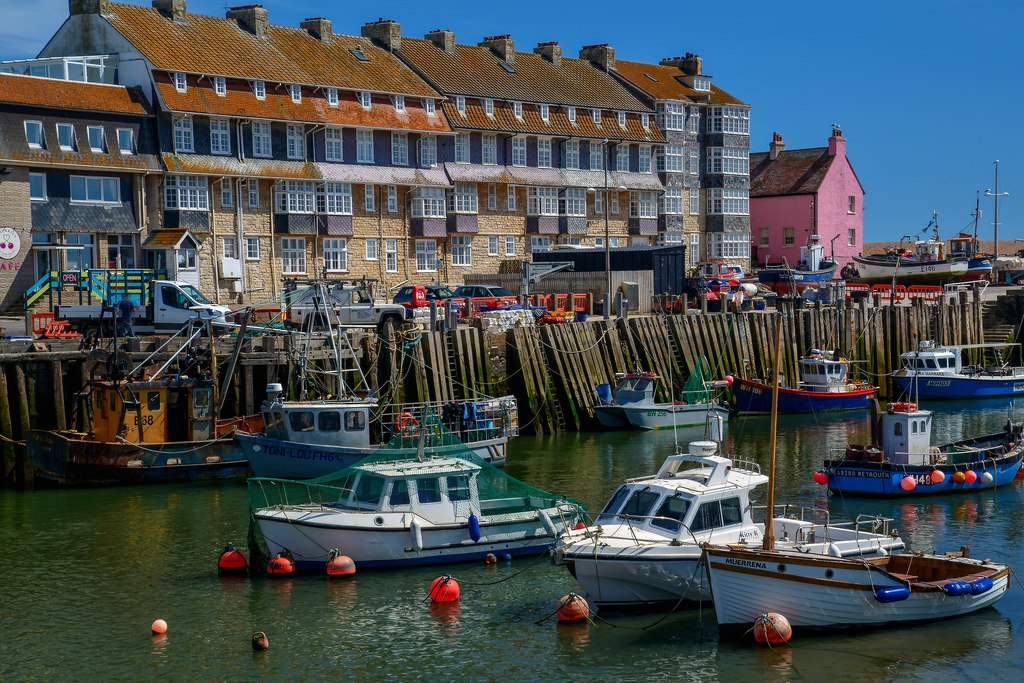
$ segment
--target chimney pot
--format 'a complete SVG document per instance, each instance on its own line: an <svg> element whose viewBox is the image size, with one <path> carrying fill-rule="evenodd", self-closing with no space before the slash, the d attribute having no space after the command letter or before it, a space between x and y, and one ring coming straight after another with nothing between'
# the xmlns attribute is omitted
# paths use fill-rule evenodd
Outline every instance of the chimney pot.
<svg viewBox="0 0 1024 683"><path fill-rule="evenodd" d="M781 152L785 150L785 144L782 135L777 132L773 132L773 140L770 145L769 150L769 156L771 160L775 160Z"/></svg>
<svg viewBox="0 0 1024 683"><path fill-rule="evenodd" d="M227 10L226 18L236 20L241 27L260 38L266 37L268 33L269 21L268 11L261 5L254 4L252 5L247 5L231 7Z"/></svg>
<svg viewBox="0 0 1024 683"><path fill-rule="evenodd" d="M383 48L393 52L401 49L401 30L400 26L397 22L381 18L374 22L364 24L361 30L361 36L371 39L375 43Z"/></svg>
<svg viewBox="0 0 1024 683"><path fill-rule="evenodd" d="M557 41L539 42L537 46L533 51L534 53L549 61L556 66L560 66L562 62L562 50Z"/></svg>
<svg viewBox="0 0 1024 683"><path fill-rule="evenodd" d="M503 35L487 36L478 44L490 49L493 53L508 64L514 64L515 58L515 53L514 42L509 34L501 34Z"/></svg>
<svg viewBox="0 0 1024 683"><path fill-rule="evenodd" d="M615 50L607 43L583 46L579 53L579 58L588 61L605 71L615 70Z"/></svg>
<svg viewBox="0 0 1024 683"><path fill-rule="evenodd" d="M326 18L320 17L308 18L301 22L300 27L321 42L328 44L332 43L332 22Z"/></svg>
<svg viewBox="0 0 1024 683"><path fill-rule="evenodd" d="M437 29L426 34L425 38L446 52L454 55L456 51L455 32L444 29Z"/></svg>

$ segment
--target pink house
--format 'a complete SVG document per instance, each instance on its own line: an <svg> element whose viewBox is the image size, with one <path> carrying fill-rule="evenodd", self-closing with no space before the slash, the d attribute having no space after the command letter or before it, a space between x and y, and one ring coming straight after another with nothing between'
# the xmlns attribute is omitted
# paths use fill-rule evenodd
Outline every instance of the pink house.
<svg viewBox="0 0 1024 683"><path fill-rule="evenodd" d="M846 154L846 141L838 127L834 126L827 147L795 150L786 150L781 134L775 133L768 153L750 153L750 209L752 246L751 261L760 265L780 262L783 257L794 267L800 260L800 247L808 243L811 234L820 234L826 258L834 254L841 268L863 250L863 204L864 190Z"/></svg>

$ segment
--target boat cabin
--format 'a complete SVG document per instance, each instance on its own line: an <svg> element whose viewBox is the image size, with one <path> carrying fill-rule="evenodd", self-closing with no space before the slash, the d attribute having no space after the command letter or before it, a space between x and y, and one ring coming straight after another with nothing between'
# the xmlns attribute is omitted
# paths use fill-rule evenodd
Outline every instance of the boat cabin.
<svg viewBox="0 0 1024 683"><path fill-rule="evenodd" d="M901 358L903 369L908 375L919 374L932 374L939 375L960 373L963 369L962 365L961 348L949 346L938 347L931 341L921 341L918 351L912 351L901 354Z"/></svg>
<svg viewBox="0 0 1024 683"><path fill-rule="evenodd" d="M949 256L954 259L969 259L974 258L980 254L979 240L974 237L965 237L961 236L949 240Z"/></svg>
<svg viewBox="0 0 1024 683"><path fill-rule="evenodd" d="M926 240L920 240L915 243L915 252L916 260L923 262L934 261L941 261L945 260L944 245L942 241L931 239Z"/></svg>
<svg viewBox="0 0 1024 683"><path fill-rule="evenodd" d="M798 363L800 378L801 388L810 391L833 392L842 391L847 383L849 363L846 359L838 358L836 353L829 351L821 351L813 348L808 355L800 359Z"/></svg>
<svg viewBox="0 0 1024 683"><path fill-rule="evenodd" d="M214 410L214 390L212 380L180 378L172 382L126 382L99 381L91 384L86 407L95 441L162 444L174 442L202 441L217 438Z"/></svg>
<svg viewBox="0 0 1024 683"><path fill-rule="evenodd" d="M881 418L881 431L883 458L895 464L912 465L924 465L931 464L931 437L932 411L919 410L916 403L889 403L886 411Z"/></svg>
<svg viewBox="0 0 1024 683"><path fill-rule="evenodd" d="M798 265L798 269L804 271L816 271L833 265L833 262L824 257L824 246L820 235L815 234L810 236L808 244L800 247L800 261Z"/></svg>
<svg viewBox="0 0 1024 683"><path fill-rule="evenodd" d="M352 467L348 475L331 484L342 491L340 498L331 506L358 511L411 512L435 524L440 524L466 518L472 512L480 513L477 477L481 468L472 462L456 458L432 458L424 460L410 460L380 461Z"/></svg>
<svg viewBox="0 0 1024 683"><path fill-rule="evenodd" d="M653 372L638 373L616 373L616 386L611 395L611 403L617 405L636 404L641 403L654 404L655 384L658 378ZM599 385L598 392L599 396L602 400L603 404L607 405L607 389L604 390L605 395L601 397L602 391Z"/></svg>

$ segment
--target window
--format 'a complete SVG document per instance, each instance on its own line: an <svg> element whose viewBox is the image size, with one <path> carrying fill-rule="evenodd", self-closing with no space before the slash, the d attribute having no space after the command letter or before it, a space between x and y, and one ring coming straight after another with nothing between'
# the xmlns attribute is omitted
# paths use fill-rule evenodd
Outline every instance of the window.
<svg viewBox="0 0 1024 683"><path fill-rule="evenodd" d="M509 184L507 194L507 210L514 213L517 209L516 188Z"/></svg>
<svg viewBox="0 0 1024 683"><path fill-rule="evenodd" d="M586 216L586 191L582 188L567 188L564 193L561 203L561 214L567 216Z"/></svg>
<svg viewBox="0 0 1024 683"><path fill-rule="evenodd" d="M325 432L336 432L341 430L341 414L337 411L320 411L317 417L317 421L318 431Z"/></svg>
<svg viewBox="0 0 1024 683"><path fill-rule="evenodd" d="M459 113L464 115L466 112L466 102L464 96L456 96L455 101L457 110Z"/></svg>
<svg viewBox="0 0 1024 683"><path fill-rule="evenodd" d="M260 259L260 241L258 237L245 236L246 250L246 260L255 261Z"/></svg>
<svg viewBox="0 0 1024 683"><path fill-rule="evenodd" d="M365 245L365 259L368 261L378 261L378 242L377 238L367 238Z"/></svg>
<svg viewBox="0 0 1024 683"><path fill-rule="evenodd" d="M451 195L450 210L456 213L478 213L478 204L477 185L473 183L455 183L455 188Z"/></svg>
<svg viewBox="0 0 1024 683"><path fill-rule="evenodd" d="M650 523L652 526L662 528L674 532L679 530L683 521L690 507L690 501L678 495L674 495L665 499L663 503L654 514L654 518Z"/></svg>
<svg viewBox="0 0 1024 683"><path fill-rule="evenodd" d="M600 109L593 109L591 113L593 122L600 127L602 123L602 114Z"/></svg>
<svg viewBox="0 0 1024 683"><path fill-rule="evenodd" d="M356 130L357 152L357 163L374 163L373 132L368 130Z"/></svg>
<svg viewBox="0 0 1024 683"><path fill-rule="evenodd" d="M685 120L685 108L683 104L678 102L658 102L657 107L658 125L665 130L684 130Z"/></svg>
<svg viewBox="0 0 1024 683"><path fill-rule="evenodd" d="M353 215L352 187L350 183L334 182L326 182L318 189L317 198L317 210L322 213L333 215Z"/></svg>
<svg viewBox="0 0 1024 683"><path fill-rule="evenodd" d="M385 239L385 268L386 272L393 273L398 271L398 239Z"/></svg>
<svg viewBox="0 0 1024 683"><path fill-rule="evenodd" d="M323 240L324 268L330 272L348 271L347 248L347 239L336 239L332 238Z"/></svg>
<svg viewBox="0 0 1024 683"><path fill-rule="evenodd" d="M185 73L179 72L175 72L173 75L174 86L178 92L186 93L187 87L187 78Z"/></svg>
<svg viewBox="0 0 1024 683"><path fill-rule="evenodd" d="M557 188L547 187L528 187L528 215L553 216L557 216L559 200Z"/></svg>
<svg viewBox="0 0 1024 683"><path fill-rule="evenodd" d="M56 127L58 142L61 149L66 150L74 150L76 146L75 143L74 126L71 124L57 123Z"/></svg>
<svg viewBox="0 0 1024 683"><path fill-rule="evenodd" d="M749 151L743 148L717 147L708 147L707 152L707 173L720 173L734 175L749 175Z"/></svg>
<svg viewBox="0 0 1024 683"><path fill-rule="evenodd" d="M514 137L511 141L512 165L516 167L525 167L527 158L526 149L526 138L520 137Z"/></svg>
<svg viewBox="0 0 1024 683"><path fill-rule="evenodd" d="M416 486L418 502L421 504L438 503L441 499L439 483L439 479L434 478L426 479L416 479Z"/></svg>
<svg viewBox="0 0 1024 683"><path fill-rule="evenodd" d="M707 193L707 214L749 215L749 191L745 189L723 188L708 188Z"/></svg>
<svg viewBox="0 0 1024 683"><path fill-rule="evenodd" d="M397 480L393 482L391 491L389 497L389 506L393 508L409 505L410 499L408 489L408 483L404 480Z"/></svg>
<svg viewBox="0 0 1024 683"><path fill-rule="evenodd" d="M357 95L360 105L365 109L370 109L372 105L372 97L370 92L366 91L359 91Z"/></svg>
<svg viewBox="0 0 1024 683"><path fill-rule="evenodd" d="M703 76L697 76L694 78L693 85L694 89L698 91L706 92L711 90L711 81L709 77Z"/></svg>
<svg viewBox="0 0 1024 683"><path fill-rule="evenodd" d="M630 145L626 144L618 144L616 147L616 158L615 171L628 172L629 170L629 151Z"/></svg>
<svg viewBox="0 0 1024 683"><path fill-rule="evenodd" d="M29 146L33 148L41 148L43 145L43 134L42 123L38 121L25 121L25 128L26 140Z"/></svg>
<svg viewBox="0 0 1024 683"><path fill-rule="evenodd" d="M100 126L87 126L87 134L91 151L96 152L103 152L105 149L105 142L104 129Z"/></svg>
<svg viewBox="0 0 1024 683"><path fill-rule="evenodd" d="M416 266L417 272L433 272L437 271L437 246L435 240L416 240L415 244L416 262Z"/></svg>
<svg viewBox="0 0 1024 683"><path fill-rule="evenodd" d="M750 235L747 233L712 233L710 236L711 243L709 256L713 258L749 258L750 246Z"/></svg>
<svg viewBox="0 0 1024 683"><path fill-rule="evenodd" d="M493 165L497 163L497 136L494 134L484 134L482 137L482 163L486 165Z"/></svg>
<svg viewBox="0 0 1024 683"><path fill-rule="evenodd" d="M471 246L472 238L469 236L453 236L451 239L452 264L458 266L472 266L472 251Z"/></svg>
<svg viewBox="0 0 1024 683"><path fill-rule="evenodd" d="M437 150L436 137L432 136L427 136L420 139L420 162L422 167L435 167L437 164Z"/></svg>
<svg viewBox="0 0 1024 683"><path fill-rule="evenodd" d="M494 100L490 98L484 98L482 101L484 110L486 115L493 117L494 113Z"/></svg>
<svg viewBox="0 0 1024 683"><path fill-rule="evenodd" d="M272 153L271 142L271 133L270 124L265 122L254 122L252 125L252 152L254 157L270 157Z"/></svg>
<svg viewBox="0 0 1024 683"><path fill-rule="evenodd" d="M250 179L247 181L248 207L251 209L260 209L259 186L259 182L255 179Z"/></svg>
<svg viewBox="0 0 1024 683"><path fill-rule="evenodd" d="M225 178L220 181L221 191L221 203L223 207L229 207L233 206L233 179Z"/></svg>
<svg viewBox="0 0 1024 683"><path fill-rule="evenodd" d="M194 152L194 144L192 120L188 115L174 118L174 136L175 152Z"/></svg>
<svg viewBox="0 0 1024 683"><path fill-rule="evenodd" d="M365 212L370 213L375 212L375 189L373 185L366 184L364 187L364 208Z"/></svg>
<svg viewBox="0 0 1024 683"><path fill-rule="evenodd" d="M509 235L504 237L505 247L505 257L516 257L516 239L514 235Z"/></svg>
<svg viewBox="0 0 1024 683"><path fill-rule="evenodd" d="M487 236L487 255L493 257L497 257L499 254L499 244L500 236Z"/></svg>
<svg viewBox="0 0 1024 683"><path fill-rule="evenodd" d="M215 76L217 77L213 77L213 83L215 92L218 96L222 97L226 96L227 90L226 85L226 81L225 77Z"/></svg>
<svg viewBox="0 0 1024 683"><path fill-rule="evenodd" d="M699 151L695 148L691 148L689 151L689 161L688 170L691 175L699 175Z"/></svg>
<svg viewBox="0 0 1024 683"><path fill-rule="evenodd" d="M107 240L107 267L110 269L129 269L135 267L135 250L132 236L128 235L108 235Z"/></svg>
<svg viewBox="0 0 1024 683"><path fill-rule="evenodd" d="M688 236L688 247L686 252L687 256L687 265L692 267L696 265L701 258L700 251L700 233L690 233Z"/></svg>
<svg viewBox="0 0 1024 683"><path fill-rule="evenodd" d="M287 133L286 137L287 143L287 157L290 159L296 159L300 160L304 158L305 147L304 142L305 135L303 124L289 124L287 127Z"/></svg>
<svg viewBox="0 0 1024 683"><path fill-rule="evenodd" d="M398 213L398 195L397 186L391 185L387 187L387 204L389 213Z"/></svg>
<svg viewBox="0 0 1024 683"><path fill-rule="evenodd" d="M741 107L733 107L717 106L711 108L711 113L710 132L717 133L731 133L749 135L749 110Z"/></svg>
<svg viewBox="0 0 1024 683"><path fill-rule="evenodd" d="M580 142L571 140L563 143L564 167L567 169L581 169L580 154Z"/></svg>
<svg viewBox="0 0 1024 683"><path fill-rule="evenodd" d="M335 107L339 105L339 92L337 88L329 87L326 91L326 98L328 102L329 106Z"/></svg>
<svg viewBox="0 0 1024 683"><path fill-rule="evenodd" d="M288 274L306 274L306 251L304 238L281 238L281 253L283 273Z"/></svg>
<svg viewBox="0 0 1024 683"><path fill-rule="evenodd" d="M576 107L570 106L566 108L567 115L569 122L575 124L576 122Z"/></svg>
<svg viewBox="0 0 1024 683"><path fill-rule="evenodd" d="M699 198L699 187L691 187L689 190L689 213L692 215L698 215L700 203Z"/></svg>
<svg viewBox="0 0 1024 683"><path fill-rule="evenodd" d="M687 120L687 132L694 134L700 133L700 110L695 106L689 108L689 114Z"/></svg>
<svg viewBox="0 0 1024 683"><path fill-rule="evenodd" d="M119 149L122 154L134 154L134 133L132 129L118 128L117 133L118 145Z"/></svg>
<svg viewBox="0 0 1024 683"><path fill-rule="evenodd" d="M550 139L538 138L537 143L537 166L540 168L552 168L552 144Z"/></svg>
<svg viewBox="0 0 1024 683"><path fill-rule="evenodd" d="M795 245L795 229L792 227L784 227L784 240L783 242L784 246L791 246Z"/></svg>
<svg viewBox="0 0 1024 683"><path fill-rule="evenodd" d="M198 269L198 250L195 241L190 238L185 238L181 243L179 247L175 250L177 266L178 271L193 271ZM187 304L181 307L185 308Z"/></svg>
<svg viewBox="0 0 1024 683"><path fill-rule="evenodd" d="M550 237L543 237L531 236L530 244L531 248L531 252L543 252L550 251Z"/></svg>
<svg viewBox="0 0 1024 683"><path fill-rule="evenodd" d="M619 197L618 193L613 191L611 194L609 205L610 205L609 211L613 214L618 214L620 211Z"/></svg>
<svg viewBox="0 0 1024 683"><path fill-rule="evenodd" d="M70 179L71 191L71 201L81 203L96 203L113 204L120 203L120 185L117 177L78 176L72 175Z"/></svg>
<svg viewBox="0 0 1024 683"><path fill-rule="evenodd" d="M594 194L594 213L598 215L602 215L604 211L603 207L604 203L604 191L596 191Z"/></svg>
<svg viewBox="0 0 1024 683"><path fill-rule="evenodd" d="M761 247L770 247L770 228L759 228L760 238L759 243Z"/></svg>
<svg viewBox="0 0 1024 683"><path fill-rule="evenodd" d="M343 130L340 128L327 128L325 131L325 159L329 162L343 162Z"/></svg>
<svg viewBox="0 0 1024 683"><path fill-rule="evenodd" d="M46 180L46 175L42 173L29 173L30 201L47 201Z"/></svg>
<svg viewBox="0 0 1024 683"><path fill-rule="evenodd" d="M626 127L626 112L622 111L616 112L618 125L621 127Z"/></svg>
<svg viewBox="0 0 1024 683"><path fill-rule="evenodd" d="M398 165L405 166L409 164L408 153L408 134L403 132L393 132L391 141L392 145L391 153L392 155L392 165Z"/></svg>
<svg viewBox="0 0 1024 683"><path fill-rule="evenodd" d="M663 213L667 215L678 215L683 214L683 188L666 188L663 198Z"/></svg>
<svg viewBox="0 0 1024 683"><path fill-rule="evenodd" d="M301 214L313 214L316 203L316 184L310 181L283 181L277 185L277 202L276 209L277 213Z"/></svg>
<svg viewBox="0 0 1024 683"><path fill-rule="evenodd" d="M433 187L420 187L412 190L413 195L412 202L412 216L415 218L443 218L446 216L445 201L445 192L443 188Z"/></svg>
<svg viewBox="0 0 1024 683"><path fill-rule="evenodd" d="M487 191L487 206L488 210L492 211L496 211L497 207L496 186L493 184L489 184Z"/></svg>
<svg viewBox="0 0 1024 683"><path fill-rule="evenodd" d="M523 106L522 102L516 101L512 101L513 112L514 116L521 119L523 115Z"/></svg>
<svg viewBox="0 0 1024 683"><path fill-rule="evenodd" d="M641 145L639 148L639 172L649 174L652 172L651 154L652 154L651 146L645 145Z"/></svg>
<svg viewBox="0 0 1024 683"><path fill-rule="evenodd" d="M405 100L403 95L394 95L392 98L392 102L394 107L397 112L406 112L405 104Z"/></svg>
<svg viewBox="0 0 1024 683"><path fill-rule="evenodd" d="M65 254L65 268L68 270L75 270L82 271L94 268L94 248L95 238L93 234L71 233L65 234L65 244L70 245L82 246L82 249L74 250L68 250ZM155 410L160 410L158 406Z"/></svg>
<svg viewBox="0 0 1024 683"><path fill-rule="evenodd" d="M852 247L856 246L856 229L848 229L848 236L847 234L848 242L848 246Z"/></svg>
<svg viewBox="0 0 1024 683"><path fill-rule="evenodd" d="M255 97L260 100L265 99L266 95L266 85L264 81L260 80L252 81L252 86L254 93Z"/></svg>
<svg viewBox="0 0 1024 683"><path fill-rule="evenodd" d="M848 196L848 214L856 214L856 196ZM853 246L852 242L850 246Z"/></svg>
<svg viewBox="0 0 1024 683"><path fill-rule="evenodd" d="M657 193L653 192L646 192L634 191L630 193L630 216L634 218L657 218Z"/></svg>
<svg viewBox="0 0 1024 683"><path fill-rule="evenodd" d="M470 135L467 133L457 133L455 141L455 163L470 163Z"/></svg>
<svg viewBox="0 0 1024 683"><path fill-rule="evenodd" d="M423 100L423 104L425 112L429 115L436 115L436 105L435 100L428 98Z"/></svg>
<svg viewBox="0 0 1024 683"><path fill-rule="evenodd" d="M218 118L210 118L210 146L212 154L231 154L229 123L228 119Z"/></svg>
<svg viewBox="0 0 1024 683"><path fill-rule="evenodd" d="M222 240L222 246L223 258L238 260L239 257L238 252L238 242L236 237L224 237Z"/></svg>
<svg viewBox="0 0 1024 683"><path fill-rule="evenodd" d="M605 152L603 143L595 141L591 141L589 144L589 164L591 170L604 170L604 154Z"/></svg>
<svg viewBox="0 0 1024 683"><path fill-rule="evenodd" d="M647 129L649 128L650 120L649 114L643 113L641 116L641 124L643 128Z"/></svg>
<svg viewBox="0 0 1024 683"><path fill-rule="evenodd" d="M548 122L550 117L550 109L549 105L545 104L541 104L539 107L541 119L545 122Z"/></svg>
<svg viewBox="0 0 1024 683"><path fill-rule="evenodd" d="M449 501L466 501L470 500L469 475L446 476Z"/></svg>

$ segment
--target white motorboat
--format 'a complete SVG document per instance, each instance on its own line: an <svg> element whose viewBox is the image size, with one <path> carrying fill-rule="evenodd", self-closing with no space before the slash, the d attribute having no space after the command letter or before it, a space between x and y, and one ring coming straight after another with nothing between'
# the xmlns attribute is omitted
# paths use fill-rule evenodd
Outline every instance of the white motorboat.
<svg viewBox="0 0 1024 683"><path fill-rule="evenodd" d="M711 543L761 547L765 526L752 518L751 490L768 482L757 464L715 455L718 446L711 441L691 442L688 453L669 456L655 476L629 480L618 488L596 520L588 528L566 530L552 551L556 562L567 566L595 605L608 608L666 607L709 600L711 595L702 561L702 544ZM903 548L902 540L888 529L890 519L862 517L852 524L832 524L825 511L810 511L781 507L782 514L773 520L772 528L777 544L808 554L872 558Z"/></svg>

